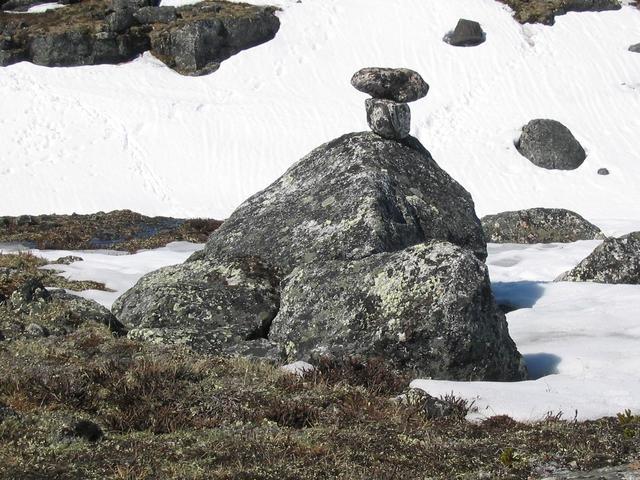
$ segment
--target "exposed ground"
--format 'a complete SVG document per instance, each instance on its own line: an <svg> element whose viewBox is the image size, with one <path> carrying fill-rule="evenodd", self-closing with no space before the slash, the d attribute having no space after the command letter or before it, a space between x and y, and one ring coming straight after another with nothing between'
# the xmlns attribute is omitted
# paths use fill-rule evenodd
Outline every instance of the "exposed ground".
<svg viewBox="0 0 640 480"><path fill-rule="evenodd" d="M592 0L591 2L578 0L497 0L508 5L514 10L514 16L520 23L540 23L552 25L556 16L564 14L571 11L595 11L619 9L620 6L617 0Z"/></svg>
<svg viewBox="0 0 640 480"><path fill-rule="evenodd" d="M390 400L404 389L407 379L385 369L381 363L328 365L302 378L281 372L272 365L242 360L198 356L183 350L162 348L111 336L104 327L86 326L68 336L0 342L0 420L0 478L114 478L118 479L167 478L271 478L275 479L362 478L475 478L482 472L488 478L524 478L560 468L588 469L627 461L640 451L640 419L629 415L578 424L552 415L537 424L520 424L507 417L493 417L478 425L462 420L463 408L449 418L428 420L420 397L405 405Z"/></svg>
<svg viewBox="0 0 640 480"><path fill-rule="evenodd" d="M31 247L42 249L57 249L78 250L98 248L124 250L131 252L141 249L159 248L173 241L188 241L198 243L204 243L210 234L221 225L220 221L208 219L178 219L166 217L149 217L127 210L120 210L107 213L100 212L88 215L52 215L9 217L0 217L0 243L23 243Z"/></svg>

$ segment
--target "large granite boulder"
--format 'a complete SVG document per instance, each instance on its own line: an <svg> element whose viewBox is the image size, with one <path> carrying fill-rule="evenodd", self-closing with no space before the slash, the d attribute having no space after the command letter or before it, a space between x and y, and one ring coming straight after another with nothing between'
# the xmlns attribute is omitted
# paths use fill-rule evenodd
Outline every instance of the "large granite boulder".
<svg viewBox="0 0 640 480"><path fill-rule="evenodd" d="M469 251L446 242L432 241L391 253L382 253L352 261L332 261L302 265L294 270L284 283L280 310L272 325L270 339L284 346L286 361L302 360L309 361L325 356L341 357L350 355L379 356L403 369L413 369L417 375L462 380L520 380L525 375L520 356L508 333L505 317L497 308L492 295L486 266Z"/></svg>
<svg viewBox="0 0 640 480"><path fill-rule="evenodd" d="M536 119L529 122L523 129L516 146L520 153L535 165L547 169L570 170L578 168L584 161L586 157L586 153L569 129L558 121L546 119Z"/></svg>
<svg viewBox="0 0 640 480"><path fill-rule="evenodd" d="M485 216L481 220L486 240L493 243L520 243L524 244L557 242L561 243L574 242L580 240L602 239L604 236L598 227L592 224L579 215L571 211L563 209L541 208L534 208L525 210L503 212L498 214Z"/></svg>
<svg viewBox="0 0 640 480"><path fill-rule="evenodd" d="M573 269L559 276L556 281L592 282L614 284L640 284L640 232L634 232L618 238L608 238Z"/></svg>
<svg viewBox="0 0 640 480"><path fill-rule="evenodd" d="M245 257L224 261L211 262L205 259L190 262L183 265L167 267L148 274L114 303L112 311L130 327L129 337L167 344L183 344L201 352L222 354L251 353L257 356L269 356L272 346L266 339L272 320L278 311L279 299L278 279L256 258Z"/></svg>
<svg viewBox="0 0 640 480"><path fill-rule="evenodd" d="M249 255L263 259L285 275L302 263L337 259L348 260L359 259L378 253L395 251L433 239L444 240L471 250L483 261L486 257L486 245L480 222L475 213L473 202L469 193L436 164L427 150L415 139L410 137L400 142L384 139L370 132L346 134L317 148L293 166L278 180L243 203L210 238L203 253L210 258L231 257Z"/></svg>

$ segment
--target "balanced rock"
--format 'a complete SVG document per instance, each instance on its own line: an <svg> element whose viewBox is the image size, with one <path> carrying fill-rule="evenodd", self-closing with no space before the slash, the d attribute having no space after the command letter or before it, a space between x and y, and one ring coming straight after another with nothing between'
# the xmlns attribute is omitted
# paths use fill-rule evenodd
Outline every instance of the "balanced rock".
<svg viewBox="0 0 640 480"><path fill-rule="evenodd" d="M493 243L518 243L522 244L545 243L563 243L604 238L599 228L589 222L579 215L571 211L563 209L538 208L524 210L503 212L498 214L485 216L481 220L486 240Z"/></svg>
<svg viewBox="0 0 640 480"><path fill-rule="evenodd" d="M351 80L352 86L358 90L369 95L373 98L391 100L395 102L404 103L412 102L420 99L426 96L429 90L429 86L423 79L420 74L412 70L403 68L392 68L371 67L360 70L354 74Z"/></svg>
<svg viewBox="0 0 640 480"><path fill-rule="evenodd" d="M405 103L400 103L390 100L370 98L365 101L367 116L367 121L369 126L373 132L385 138L395 140L399 140L408 136L410 131L411 115L409 106Z"/></svg>
<svg viewBox="0 0 640 480"><path fill-rule="evenodd" d="M573 269L559 276L556 281L592 282L614 284L640 284L640 232L634 232L618 238L608 238Z"/></svg>
<svg viewBox="0 0 640 480"><path fill-rule="evenodd" d="M284 346L287 361L301 360L308 361L327 356L340 358L346 356L380 357L403 369L412 369L417 375L460 380L519 380L525 376L519 353L509 335L505 318L495 305L486 266L469 251L446 242L433 241L410 247L399 252L378 254L359 260L305 264L295 269L284 283L280 310L272 325L270 339Z"/></svg>
<svg viewBox="0 0 640 480"><path fill-rule="evenodd" d="M523 129L516 146L520 153L534 164L540 167L548 169L572 170L577 168L585 161L586 153L569 129L558 121L546 119L536 119L529 122Z"/></svg>
<svg viewBox="0 0 640 480"><path fill-rule="evenodd" d="M484 42L486 38L486 35L481 26L478 22L464 19L460 19L457 24L454 30L446 35L445 34L444 41L454 46L461 46L465 47L472 46L476 46Z"/></svg>
<svg viewBox="0 0 640 480"><path fill-rule="evenodd" d="M631 45L628 50L635 53L640 53L640 43L632 45Z"/></svg>

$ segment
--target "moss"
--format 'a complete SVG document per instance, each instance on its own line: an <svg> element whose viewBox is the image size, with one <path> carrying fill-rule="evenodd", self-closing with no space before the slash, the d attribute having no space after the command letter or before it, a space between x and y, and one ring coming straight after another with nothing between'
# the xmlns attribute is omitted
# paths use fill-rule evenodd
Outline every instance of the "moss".
<svg viewBox="0 0 640 480"><path fill-rule="evenodd" d="M149 217L127 210L120 210L107 213L102 212L88 215L50 215L10 217L0 217L0 242L11 243L25 243L41 249L64 249L75 250L99 248L125 250L131 252L143 249L158 248L174 241L188 241L196 243L204 243L210 234L220 226L222 222L208 219L176 219L168 217Z"/></svg>
<svg viewBox="0 0 640 480"><path fill-rule="evenodd" d="M639 452L639 441L623 434L629 423L613 418L584 423L566 422L553 418L533 424L522 424L503 416L473 425L456 416L430 420L424 416L420 402L398 403L390 399L405 388L409 379L391 372L383 362L321 362L316 370L301 377L284 373L272 364L237 358L221 358L197 355L181 347L167 348L114 337L101 327L85 326L67 336L0 343L0 399L0 478L128 479L165 478L195 479L252 478L271 479L474 478L480 473L491 478L525 478L545 465L583 469L624 462ZM106 435L98 441L62 438L60 432L74 419L96 422Z"/></svg>

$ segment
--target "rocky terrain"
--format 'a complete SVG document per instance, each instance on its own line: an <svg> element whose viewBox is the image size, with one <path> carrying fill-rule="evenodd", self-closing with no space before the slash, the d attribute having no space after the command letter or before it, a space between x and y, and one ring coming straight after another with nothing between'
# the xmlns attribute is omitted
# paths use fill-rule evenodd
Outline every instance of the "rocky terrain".
<svg viewBox="0 0 640 480"><path fill-rule="evenodd" d="M272 39L280 27L274 8L221 1L207 1L184 7L159 7L157 0L80 0L70 5L40 13L0 13L0 67L26 60L44 66L71 66L126 62L147 51L178 72L187 75L202 75L215 71L223 60L241 51ZM15 3L5 3L1 6L5 11Z"/></svg>
<svg viewBox="0 0 640 480"><path fill-rule="evenodd" d="M105 213L101 212L89 215L42 215L38 216L26 215L18 217L0 217L0 243L18 243L32 248L70 250L107 249L134 251L145 248L157 248L173 241L188 241L198 243L204 243L210 234L221 225L221 221L206 219L178 219L166 217L149 217L126 210Z"/></svg>
<svg viewBox="0 0 640 480"><path fill-rule="evenodd" d="M506 4L514 10L514 16L520 23L541 23L552 25L556 16L565 14L569 12L602 11L621 9L621 3L617 0L521 0L498 0Z"/></svg>

